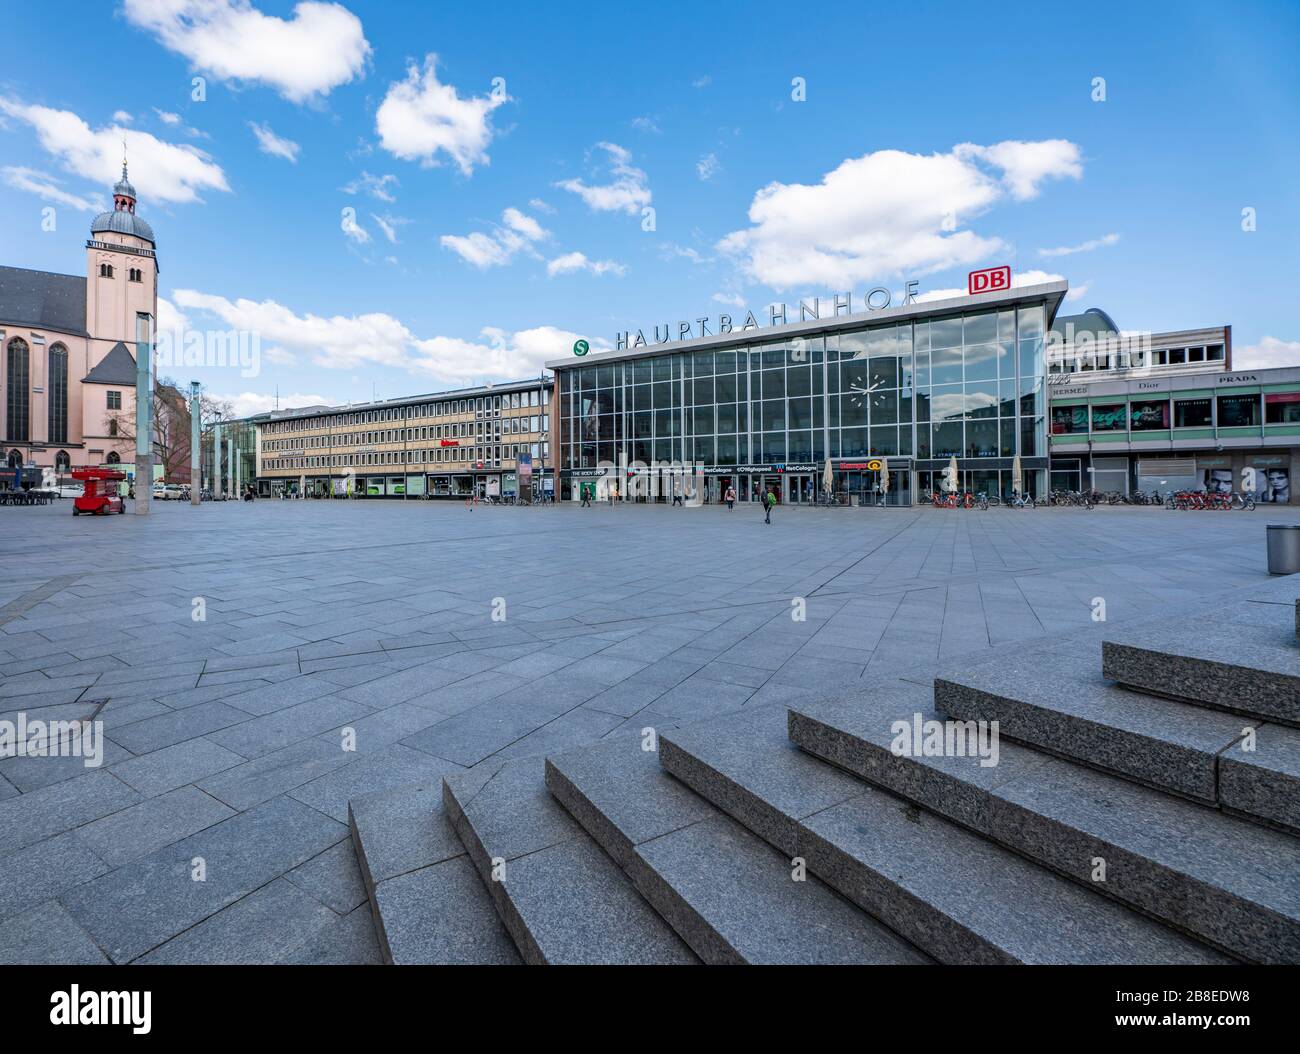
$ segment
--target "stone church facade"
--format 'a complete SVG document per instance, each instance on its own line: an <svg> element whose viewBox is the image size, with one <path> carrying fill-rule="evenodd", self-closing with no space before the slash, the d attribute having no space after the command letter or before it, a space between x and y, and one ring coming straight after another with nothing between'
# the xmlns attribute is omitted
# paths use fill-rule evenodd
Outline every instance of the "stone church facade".
<svg viewBox="0 0 1300 1054"><path fill-rule="evenodd" d="M136 196L124 162L121 180L113 187L113 209L94 218L87 242L84 277L0 265L0 479L12 485L15 468L23 467L25 483L52 467L61 478L75 468L123 462L129 471L134 463L135 349L137 339L152 332L157 315L157 255L153 229L136 212Z"/></svg>

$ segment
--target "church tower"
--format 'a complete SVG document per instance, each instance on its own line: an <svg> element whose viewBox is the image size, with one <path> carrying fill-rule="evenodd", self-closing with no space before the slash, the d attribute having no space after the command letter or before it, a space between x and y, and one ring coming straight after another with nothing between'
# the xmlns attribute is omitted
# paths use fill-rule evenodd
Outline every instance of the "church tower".
<svg viewBox="0 0 1300 1054"><path fill-rule="evenodd" d="M136 212L137 199L124 159L121 178L113 187L113 210L99 215L92 222L90 239L87 243L87 268L86 329L91 338L89 364L92 369L121 341L134 353L137 336L136 319L139 314L147 314L157 322L157 256L153 229Z"/></svg>
<svg viewBox="0 0 1300 1054"><path fill-rule="evenodd" d="M157 315L157 257L153 229L136 213L137 199L124 158L121 178L113 187L113 211L99 214L93 221L87 247L85 326L87 335L86 368L74 413L82 419L82 431L88 450L102 450L107 461L133 462L133 444L129 438L134 432L137 326L139 317L147 315L156 335Z"/></svg>

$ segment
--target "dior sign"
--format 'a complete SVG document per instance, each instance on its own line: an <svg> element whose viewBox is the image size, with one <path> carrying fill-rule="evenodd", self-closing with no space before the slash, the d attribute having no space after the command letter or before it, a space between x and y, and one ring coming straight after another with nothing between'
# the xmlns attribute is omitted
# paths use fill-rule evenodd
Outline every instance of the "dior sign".
<svg viewBox="0 0 1300 1054"><path fill-rule="evenodd" d="M667 324L653 326L652 339L648 339L643 329L616 333L616 350L621 351L677 341L751 331L790 323L792 313L786 304L773 304L767 309L768 321L762 324L751 309L742 322L736 323L730 314L720 314L715 321L710 315L690 321L682 320L673 325ZM798 307L799 323L822 319L824 309L830 312L823 317L832 318L853 314L853 293L845 292L823 301L820 297L800 301ZM866 311L882 310L891 307L893 294L887 287L875 287L864 295ZM919 281L910 280L904 283L902 307L915 303Z"/></svg>

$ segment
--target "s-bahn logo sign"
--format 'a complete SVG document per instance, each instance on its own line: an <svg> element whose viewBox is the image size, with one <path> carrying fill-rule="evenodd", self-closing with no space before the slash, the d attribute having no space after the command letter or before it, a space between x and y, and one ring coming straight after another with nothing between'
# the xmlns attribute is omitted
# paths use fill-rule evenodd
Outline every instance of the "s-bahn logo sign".
<svg viewBox="0 0 1300 1054"><path fill-rule="evenodd" d="M590 351L590 345L588 341L584 339L578 339L573 346L573 355L580 357L584 356Z"/></svg>
<svg viewBox="0 0 1300 1054"><path fill-rule="evenodd" d="M679 320L674 326L666 323L653 326L653 339L648 339L643 329L616 333L616 352L665 343L747 331L787 324L793 320L793 313L787 304L771 304L767 310L768 320L766 324L760 323L752 309L738 325L730 314L720 314L715 321L711 316L697 318L693 321ZM854 313L854 296L852 292L843 292L831 298L814 297L798 303L798 322L818 321L824 317L832 319ZM894 293L886 287L876 287L863 294L867 312L882 310L891 306ZM901 306L911 305L917 299L919 280L908 280L904 283Z"/></svg>
<svg viewBox="0 0 1300 1054"><path fill-rule="evenodd" d="M1011 286L1011 266L1002 266L968 272L968 294L973 295L988 292L1009 290Z"/></svg>

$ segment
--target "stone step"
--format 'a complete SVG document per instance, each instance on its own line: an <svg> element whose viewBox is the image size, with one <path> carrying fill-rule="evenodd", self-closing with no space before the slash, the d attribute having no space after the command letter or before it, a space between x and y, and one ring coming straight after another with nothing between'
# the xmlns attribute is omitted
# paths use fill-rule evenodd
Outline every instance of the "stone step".
<svg viewBox="0 0 1300 1054"><path fill-rule="evenodd" d="M1254 744L1244 740L1219 756L1219 800L1224 809L1254 818L1264 816L1294 832L1300 833L1300 730L1280 725L1261 725L1256 731Z"/></svg>
<svg viewBox="0 0 1300 1054"><path fill-rule="evenodd" d="M926 956L812 876L795 881L791 858L759 839L664 772L655 753L643 750L641 737L620 737L548 758L545 781L551 793L621 867L641 893L705 962L712 964L912 964L930 961Z"/></svg>
<svg viewBox="0 0 1300 1054"><path fill-rule="evenodd" d="M1227 957L1116 902L1081 887L976 834L864 782L796 748L787 737L788 713L783 706L765 706L663 734L660 755L664 768L788 855L805 858L809 870L895 931L944 963L1200 963L1229 961Z"/></svg>
<svg viewBox="0 0 1300 1054"><path fill-rule="evenodd" d="M1102 643L1102 673L1108 679L1134 689L1300 728L1300 644L1296 639L1290 606L1276 603L1249 603L1211 615L1108 631Z"/></svg>
<svg viewBox="0 0 1300 1054"><path fill-rule="evenodd" d="M615 863L546 791L543 758L534 756L443 777L443 799L446 811L499 915L524 961L531 964L690 964L698 960L662 918L650 907Z"/></svg>
<svg viewBox="0 0 1300 1054"><path fill-rule="evenodd" d="M947 717L963 721L997 721L1001 736L1062 757L1215 806L1228 808L1272 824L1294 826L1298 788L1287 774L1287 733L1295 730L1216 710L1126 690L1102 678L1094 649L1057 645L1009 653L941 673L934 682L934 708ZM1220 772L1228 755L1234 759L1234 779L1225 788ZM1272 750L1256 749L1261 734ZM1265 727L1278 731L1264 736Z"/></svg>
<svg viewBox="0 0 1300 1054"><path fill-rule="evenodd" d="M1249 961L1300 962L1300 839L1010 742L1001 742L995 766L973 756L918 756L907 752L901 730L919 714L921 720L940 720L923 694L877 692L857 700L802 704L789 712L789 737L802 749L1003 844L1052 869Z"/></svg>
<svg viewBox="0 0 1300 1054"><path fill-rule="evenodd" d="M519 964L520 957L443 811L440 781L432 778L426 782L354 798L349 803L349 825L374 919L382 956L390 965Z"/></svg>

